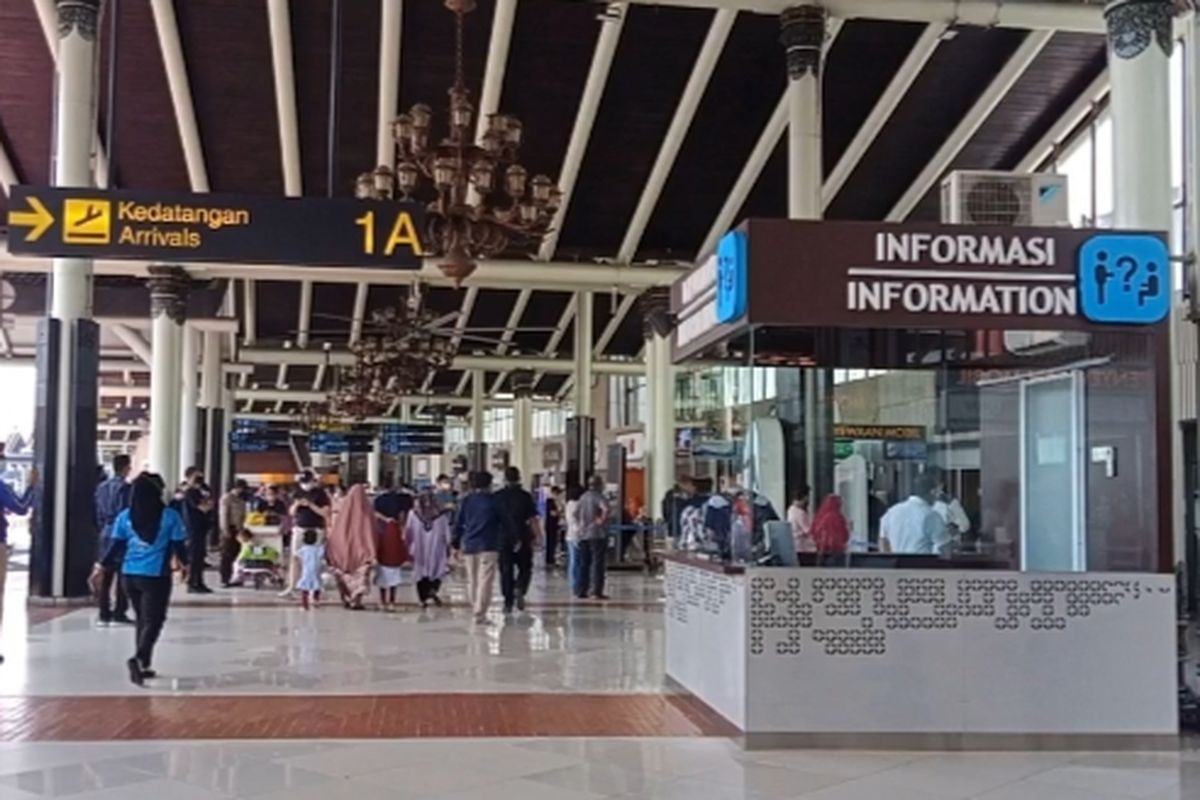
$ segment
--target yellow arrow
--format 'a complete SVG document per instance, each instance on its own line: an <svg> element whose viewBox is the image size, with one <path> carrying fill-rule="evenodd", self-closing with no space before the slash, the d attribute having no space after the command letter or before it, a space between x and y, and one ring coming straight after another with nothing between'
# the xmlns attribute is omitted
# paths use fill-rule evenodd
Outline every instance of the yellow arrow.
<svg viewBox="0 0 1200 800"><path fill-rule="evenodd" d="M13 210L9 212L8 221L10 226L19 226L32 228L25 236L25 242L35 242L46 232L55 221L53 216L41 201L36 196L27 196L27 202L32 211L21 211Z"/></svg>

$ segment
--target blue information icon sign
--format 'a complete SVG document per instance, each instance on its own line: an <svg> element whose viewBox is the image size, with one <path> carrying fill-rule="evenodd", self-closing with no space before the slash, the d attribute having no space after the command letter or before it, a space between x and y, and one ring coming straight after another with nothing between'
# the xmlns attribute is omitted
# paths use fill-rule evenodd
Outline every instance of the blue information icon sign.
<svg viewBox="0 0 1200 800"><path fill-rule="evenodd" d="M717 249L717 292L716 313L717 321L721 323L729 322L744 316L747 310L747 276L748 246L746 233L742 231L730 231L719 241Z"/></svg>
<svg viewBox="0 0 1200 800"><path fill-rule="evenodd" d="M1083 315L1095 323L1153 324L1168 316L1170 305L1170 266L1168 250L1162 239L1152 234L1096 234L1080 247L1077 265L1080 309Z"/></svg>

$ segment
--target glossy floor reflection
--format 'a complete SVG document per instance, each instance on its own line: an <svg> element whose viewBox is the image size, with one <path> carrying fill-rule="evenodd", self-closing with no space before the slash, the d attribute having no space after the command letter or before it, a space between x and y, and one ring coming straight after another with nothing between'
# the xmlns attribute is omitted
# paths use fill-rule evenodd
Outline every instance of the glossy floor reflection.
<svg viewBox="0 0 1200 800"><path fill-rule="evenodd" d="M146 691L203 694L390 694L410 692L663 692L664 650L660 579L621 574L613 579L611 605L572 601L560 575L540 575L531 593L529 611L506 617L494 606L490 627L473 627L458 583L451 583L444 592L450 606L422 611L414 605L391 615L375 611L351 612L332 604L308 613L266 591L241 590L217 593L198 602L195 595L177 594L154 664L162 677L150 683ZM132 631L127 628L96 629L92 611L81 609L32 627L15 619L4 627L3 646L7 662L0 670L0 696L128 695L132 690L122 666L132 649Z"/></svg>
<svg viewBox="0 0 1200 800"><path fill-rule="evenodd" d="M1200 797L1200 754L1006 753L941 754L846 752L741 752L728 742L714 739L469 739L395 742L293 742L94 744L29 744L0 746L0 796L6 800L65 797L81 800L228 800L232 798L315 800L344 797L359 800L490 798L496 800L582 800L593 798L644 798L651 800L781 800L786 797L819 800L1105 800L1182 800Z"/></svg>

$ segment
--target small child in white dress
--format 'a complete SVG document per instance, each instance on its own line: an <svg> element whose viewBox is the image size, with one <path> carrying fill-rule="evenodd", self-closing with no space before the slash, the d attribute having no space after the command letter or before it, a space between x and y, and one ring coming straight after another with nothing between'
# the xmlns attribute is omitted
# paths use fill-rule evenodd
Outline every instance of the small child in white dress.
<svg viewBox="0 0 1200 800"><path fill-rule="evenodd" d="M322 570L324 562L325 548L318 543L319 533L314 529L305 529L302 535L302 544L296 551L295 558L300 576L295 587L301 594L301 606L307 610L319 602L322 585Z"/></svg>

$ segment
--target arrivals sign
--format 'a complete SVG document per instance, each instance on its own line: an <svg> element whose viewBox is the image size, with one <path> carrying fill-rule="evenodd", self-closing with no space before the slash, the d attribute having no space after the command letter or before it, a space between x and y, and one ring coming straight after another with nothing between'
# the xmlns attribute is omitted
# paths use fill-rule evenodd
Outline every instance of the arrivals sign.
<svg viewBox="0 0 1200 800"><path fill-rule="evenodd" d="M676 282L672 297L677 320L675 358L692 355L744 326L879 328L940 328L1014 330L1086 330L1101 325L1149 325L1165 319L1170 309L1170 261L1163 233L1052 228L770 220L749 220L723 239L717 251Z"/></svg>
<svg viewBox="0 0 1200 800"><path fill-rule="evenodd" d="M8 248L12 254L190 262L254 263L321 266L352 266L417 269L421 264L424 211L420 203L347 199L292 198L267 195L194 194L141 191L29 187L12 186L8 219Z"/></svg>

